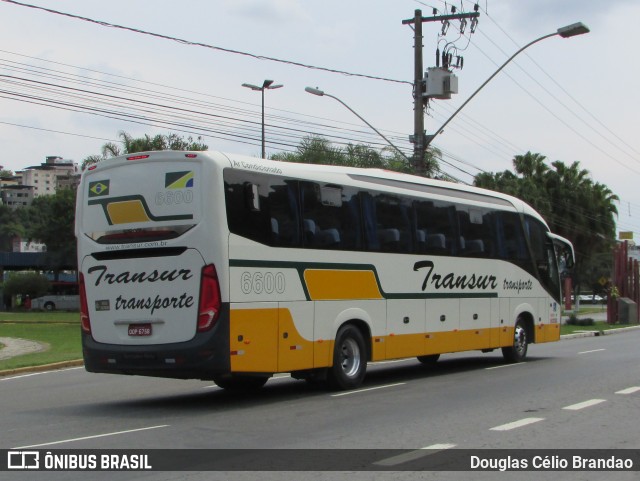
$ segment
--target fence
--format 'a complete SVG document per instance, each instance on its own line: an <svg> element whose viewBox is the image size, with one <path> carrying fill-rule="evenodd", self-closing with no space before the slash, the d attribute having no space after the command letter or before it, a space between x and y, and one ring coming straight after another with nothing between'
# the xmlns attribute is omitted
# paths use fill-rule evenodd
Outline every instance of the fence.
<svg viewBox="0 0 640 481"><path fill-rule="evenodd" d="M628 242L627 241L617 245L613 253L613 269L612 284L610 292L607 298L607 322L611 324L618 321L619 314L619 307L618 298L628 298L635 302L637 307L640 302L640 272L638 260L632 259L628 256L629 250ZM640 322L640 313L636 308L636 318L630 321ZM614 289L617 290L617 296L613 295Z"/></svg>

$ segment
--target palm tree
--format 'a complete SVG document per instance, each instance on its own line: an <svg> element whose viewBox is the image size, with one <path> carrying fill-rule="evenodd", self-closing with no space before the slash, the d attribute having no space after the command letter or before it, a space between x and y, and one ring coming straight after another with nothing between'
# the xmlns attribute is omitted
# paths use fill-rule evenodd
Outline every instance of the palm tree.
<svg viewBox="0 0 640 481"><path fill-rule="evenodd" d="M91 165L111 157L138 152L168 150L179 150L202 151L207 150L208 146L202 142L202 137L198 136L195 140L190 136L185 139L181 136L175 133L170 133L165 135L159 134L153 137L146 134L142 137L136 138L124 131L119 131L118 136L120 137L122 146L112 142L108 142L103 145L101 149L101 155L92 155L85 158L82 163L82 170Z"/></svg>

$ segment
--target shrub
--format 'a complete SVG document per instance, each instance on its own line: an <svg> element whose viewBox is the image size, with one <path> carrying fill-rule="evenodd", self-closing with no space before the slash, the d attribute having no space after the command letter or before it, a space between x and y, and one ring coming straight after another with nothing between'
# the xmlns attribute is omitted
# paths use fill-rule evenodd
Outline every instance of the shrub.
<svg viewBox="0 0 640 481"><path fill-rule="evenodd" d="M4 294L9 296L20 295L24 296L28 295L32 298L39 297L46 294L50 287L49 280L43 275L33 272L27 272L25 273L10 273L3 286Z"/></svg>
<svg viewBox="0 0 640 481"><path fill-rule="evenodd" d="M573 314L572 314L567 321L568 326L569 325L580 326L593 326L596 324L595 323L594 319L590 318L578 318Z"/></svg>

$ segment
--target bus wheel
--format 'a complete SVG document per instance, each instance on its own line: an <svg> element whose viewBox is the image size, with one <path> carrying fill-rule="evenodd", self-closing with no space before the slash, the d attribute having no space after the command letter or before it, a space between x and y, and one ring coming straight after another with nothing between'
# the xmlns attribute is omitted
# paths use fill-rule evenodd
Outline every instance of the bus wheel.
<svg viewBox="0 0 640 481"><path fill-rule="evenodd" d="M440 356L440 354L436 354L432 355L418 356L417 358L419 362L425 365L432 365L436 364Z"/></svg>
<svg viewBox="0 0 640 481"><path fill-rule="evenodd" d="M237 376L232 375L212 379L216 385L226 390L235 391L252 391L257 390L264 386L268 379L266 376Z"/></svg>
<svg viewBox="0 0 640 481"><path fill-rule="evenodd" d="M329 370L327 378L330 387L337 389L350 389L359 386L365 377L367 364L366 346L362 334L358 328L353 325L346 325L339 330L337 336L334 350L333 365Z"/></svg>
<svg viewBox="0 0 640 481"><path fill-rule="evenodd" d="M55 305L53 302L49 301L44 304L44 309L48 311L52 311L55 310Z"/></svg>
<svg viewBox="0 0 640 481"><path fill-rule="evenodd" d="M526 326L522 319L518 319L516 322L514 333L513 345L509 347L503 347L502 350L503 355L506 361L513 363L524 361L527 353L529 340L528 341Z"/></svg>

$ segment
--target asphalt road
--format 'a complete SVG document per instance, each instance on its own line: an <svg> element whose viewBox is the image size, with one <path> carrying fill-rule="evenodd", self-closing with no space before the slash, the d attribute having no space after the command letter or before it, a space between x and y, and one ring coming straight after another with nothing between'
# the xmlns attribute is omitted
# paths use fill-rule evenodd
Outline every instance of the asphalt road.
<svg viewBox="0 0 640 481"><path fill-rule="evenodd" d="M356 391L330 392L287 377L276 377L255 395L232 395L206 382L90 374L80 368L0 378L0 449L45 449L238 448L319 449L475 449L640 449L640 330L621 334L577 339L531 346L527 363L505 365L499 352L484 354L475 352L443 356L435 367L426 368L414 360L373 364L363 386ZM12 479L345 479L344 473L297 472L283 473L208 472L138 473L0 473ZM439 472L419 473L413 472L387 473L361 472L349 474L349 479L496 479L499 473ZM639 479L638 471L634 473L508 473L511 479Z"/></svg>

